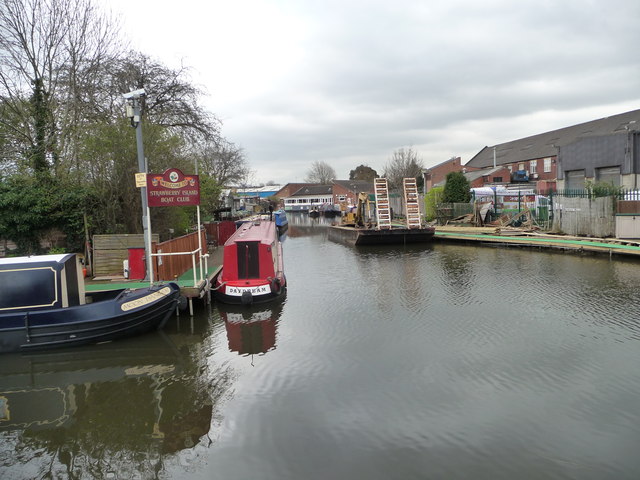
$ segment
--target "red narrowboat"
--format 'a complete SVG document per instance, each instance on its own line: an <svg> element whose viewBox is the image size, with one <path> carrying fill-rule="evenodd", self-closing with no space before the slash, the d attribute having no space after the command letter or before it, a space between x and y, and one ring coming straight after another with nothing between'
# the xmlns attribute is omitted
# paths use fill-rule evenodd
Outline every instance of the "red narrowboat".
<svg viewBox="0 0 640 480"><path fill-rule="evenodd" d="M286 291L286 281L283 269L282 245L278 238L277 228L274 221L259 220L241 224L234 234L225 242L223 254L223 266L214 283L214 298L223 303L249 305L273 300L282 296Z"/></svg>

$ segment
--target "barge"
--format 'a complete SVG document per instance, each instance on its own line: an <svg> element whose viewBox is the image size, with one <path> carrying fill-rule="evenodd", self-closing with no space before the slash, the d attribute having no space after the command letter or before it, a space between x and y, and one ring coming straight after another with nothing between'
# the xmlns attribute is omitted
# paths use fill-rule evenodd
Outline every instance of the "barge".
<svg viewBox="0 0 640 480"><path fill-rule="evenodd" d="M284 274L282 247L275 222L266 220L257 220L253 222L244 222L224 244L222 269L214 281L214 298L221 303L247 305L270 301L282 297L286 291L286 278Z"/></svg>
<svg viewBox="0 0 640 480"><path fill-rule="evenodd" d="M334 225L329 227L328 234L329 240L344 243L351 245L377 245L402 244L428 242L433 239L435 232L435 228L431 227L415 228L410 229L398 226L386 229L380 229L342 225Z"/></svg>
<svg viewBox="0 0 640 480"><path fill-rule="evenodd" d="M353 210L344 216L340 225L333 225L329 228L328 239L353 245L377 245L400 244L427 242L432 240L435 233L435 228L424 226L421 218L416 180L412 178L403 179L405 224L392 223L392 211L389 200L387 180L383 178L375 178L374 183L375 201L371 201L368 194L364 192L358 193L357 204Z"/></svg>

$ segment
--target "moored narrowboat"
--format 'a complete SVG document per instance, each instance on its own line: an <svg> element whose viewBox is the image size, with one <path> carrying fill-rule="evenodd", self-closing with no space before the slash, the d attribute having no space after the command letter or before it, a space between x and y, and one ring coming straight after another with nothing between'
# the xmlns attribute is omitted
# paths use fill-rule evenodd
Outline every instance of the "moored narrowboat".
<svg viewBox="0 0 640 480"><path fill-rule="evenodd" d="M288 227L288 221L285 210L280 209L273 212L273 219L275 222L277 228L280 235L287 231Z"/></svg>
<svg viewBox="0 0 640 480"><path fill-rule="evenodd" d="M0 353L15 351L39 350L99 343L148 332L162 327L176 308L180 291L176 284L171 283L136 289L124 289L93 293L85 292L83 274L76 254L63 254L0 259Z"/></svg>
<svg viewBox="0 0 640 480"><path fill-rule="evenodd" d="M286 290L286 280L283 269L282 245L278 238L277 228L274 221L258 220L254 222L242 224L224 245L222 270L215 279L214 288L214 298L223 303L249 305L273 300L282 296Z"/></svg>

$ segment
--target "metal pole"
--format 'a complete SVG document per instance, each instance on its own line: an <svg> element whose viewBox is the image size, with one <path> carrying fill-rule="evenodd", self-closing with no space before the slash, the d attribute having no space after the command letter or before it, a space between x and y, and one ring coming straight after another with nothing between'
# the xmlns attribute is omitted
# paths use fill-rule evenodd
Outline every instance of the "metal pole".
<svg viewBox="0 0 640 480"><path fill-rule="evenodd" d="M151 233L150 210L148 206L146 212L148 235L147 236L148 243L146 244L147 262L148 267L147 272L148 278L151 285L154 281L154 270L152 261L153 257L151 256L152 248Z"/></svg>
<svg viewBox="0 0 640 480"><path fill-rule="evenodd" d="M203 255L202 244L201 225L200 206L198 204L197 207L198 237L199 261L200 274L200 278L201 282L204 278L203 267Z"/></svg>
<svg viewBox="0 0 640 480"><path fill-rule="evenodd" d="M146 276L145 280L153 281L151 250L150 218L148 218L149 211L147 199L147 187L141 187L142 221L145 245L146 271ZM138 161L138 172L148 173L146 161L144 154L144 150L142 132L142 119L139 98L135 97L131 100L133 100L134 115L138 120L135 126L136 130L137 155Z"/></svg>
<svg viewBox="0 0 640 480"><path fill-rule="evenodd" d="M201 225L200 206L198 203L197 208L197 218L198 230L197 228L198 236L199 257L200 277L201 282L204 278L203 265L203 251L202 246ZM196 158L195 163L195 174L198 175L198 162Z"/></svg>

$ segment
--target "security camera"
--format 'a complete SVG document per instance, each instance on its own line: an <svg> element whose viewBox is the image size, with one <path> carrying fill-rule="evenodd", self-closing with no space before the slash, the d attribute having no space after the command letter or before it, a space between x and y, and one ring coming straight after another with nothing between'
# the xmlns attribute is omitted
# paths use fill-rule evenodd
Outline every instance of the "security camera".
<svg viewBox="0 0 640 480"><path fill-rule="evenodd" d="M142 88L137 90L136 90L123 94L123 97L128 100L131 99L135 99L145 95L146 91Z"/></svg>

